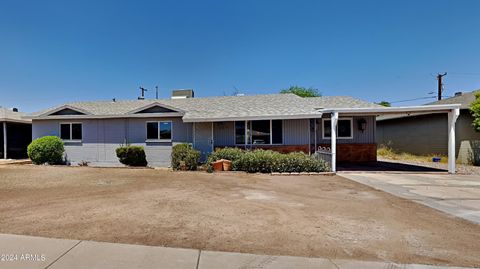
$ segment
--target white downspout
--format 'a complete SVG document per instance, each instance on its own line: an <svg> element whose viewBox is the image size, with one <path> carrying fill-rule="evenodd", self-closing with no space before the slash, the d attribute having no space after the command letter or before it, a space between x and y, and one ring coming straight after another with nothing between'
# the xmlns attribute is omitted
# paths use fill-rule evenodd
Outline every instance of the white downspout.
<svg viewBox="0 0 480 269"><path fill-rule="evenodd" d="M4 143L3 144L4 150L4 154L3 158L6 159L7 159L7 126L6 122L3 122L3 139Z"/></svg>
<svg viewBox="0 0 480 269"><path fill-rule="evenodd" d="M448 114L448 171L451 175L456 173L456 162L455 153L456 149L455 144L455 124L460 112L458 108L454 109L452 109Z"/></svg>
<svg viewBox="0 0 480 269"><path fill-rule="evenodd" d="M331 168L332 172L336 172L336 152L337 128L337 124L339 115L338 112L332 112L331 117Z"/></svg>

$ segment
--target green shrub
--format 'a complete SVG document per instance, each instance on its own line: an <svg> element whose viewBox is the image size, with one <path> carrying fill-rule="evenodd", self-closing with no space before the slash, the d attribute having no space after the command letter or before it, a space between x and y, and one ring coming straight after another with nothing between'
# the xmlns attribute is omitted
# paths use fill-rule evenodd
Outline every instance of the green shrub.
<svg viewBox="0 0 480 269"><path fill-rule="evenodd" d="M234 161L233 164L234 170L243 171L254 173L258 172L262 173L279 172L320 172L327 171L328 168L324 161L320 160L301 152L285 154L269 150L263 150L259 149L257 150L244 152L241 157Z"/></svg>
<svg viewBox="0 0 480 269"><path fill-rule="evenodd" d="M116 149L116 154L119 159L119 161L123 164L130 166L147 166L148 162L147 164L146 155L144 149L142 146L122 146Z"/></svg>
<svg viewBox="0 0 480 269"><path fill-rule="evenodd" d="M53 164L59 164L63 162L64 146L63 141L59 137L53 136L46 136L34 140L30 143L27 149L28 156L34 164L46 164L44 163Z"/></svg>
<svg viewBox="0 0 480 269"><path fill-rule="evenodd" d="M172 151L171 162L172 168L175 170L192 170L190 171L196 170L200 159L200 152L196 150L189 144L178 144L173 147Z"/></svg>

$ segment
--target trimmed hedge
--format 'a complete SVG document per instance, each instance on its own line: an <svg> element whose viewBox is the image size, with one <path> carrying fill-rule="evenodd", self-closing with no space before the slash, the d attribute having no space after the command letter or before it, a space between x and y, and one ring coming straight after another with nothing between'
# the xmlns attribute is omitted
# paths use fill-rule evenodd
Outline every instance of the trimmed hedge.
<svg viewBox="0 0 480 269"><path fill-rule="evenodd" d="M59 137L55 136L45 136L32 141L27 148L27 153L32 162L37 165L46 163L51 164L58 164L63 163L64 145L63 141Z"/></svg>
<svg viewBox="0 0 480 269"><path fill-rule="evenodd" d="M193 149L192 145L188 144L178 144L173 146L171 159L171 165L174 170L188 170L192 171L196 170L200 159L200 151Z"/></svg>
<svg viewBox="0 0 480 269"><path fill-rule="evenodd" d="M146 155L143 147L141 146L123 146L116 149L116 154L119 159L119 161L123 164L130 166L147 166L148 163L146 159Z"/></svg>
<svg viewBox="0 0 480 269"><path fill-rule="evenodd" d="M244 152L244 151L238 148L221 148L213 152L209 155L207 163L210 164L218 160L223 159L229 160L233 162L239 159L243 156Z"/></svg>
<svg viewBox="0 0 480 269"><path fill-rule="evenodd" d="M225 148L216 151L209 156L208 161L209 168L211 167L211 163L217 160L222 159L232 160L232 170L241 171L245 171L251 173L292 172L320 172L329 171L325 161L317 159L302 152L298 152L283 154L275 151L258 149L253 151L246 151L235 148Z"/></svg>

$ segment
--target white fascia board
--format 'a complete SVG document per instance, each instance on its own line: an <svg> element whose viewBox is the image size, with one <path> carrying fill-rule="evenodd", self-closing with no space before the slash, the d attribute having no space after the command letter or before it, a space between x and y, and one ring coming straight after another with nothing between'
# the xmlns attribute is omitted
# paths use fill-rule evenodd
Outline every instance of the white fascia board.
<svg viewBox="0 0 480 269"><path fill-rule="evenodd" d="M0 118L0 122L4 122L21 123L30 124L33 122L29 119L18 119L4 118Z"/></svg>
<svg viewBox="0 0 480 269"><path fill-rule="evenodd" d="M372 108L342 108L322 109L318 110L323 113L327 113L338 112L344 114L392 114L407 113L405 114L412 113L439 113L451 111L453 109L459 109L461 105L459 104L446 104L442 105L434 105L414 106L394 107Z"/></svg>
<svg viewBox="0 0 480 269"><path fill-rule="evenodd" d="M317 112L317 113L308 114L292 115L288 115L256 116L233 117L217 118L182 118L183 122L213 122L234 121L257 120L265 120L288 119L302 119L321 118L323 114L321 112Z"/></svg>
<svg viewBox="0 0 480 269"><path fill-rule="evenodd" d="M29 117L33 120L51 120L74 119L106 119L129 118L155 118L178 117L182 117L183 113L174 112L172 113L152 113L130 114L108 115L61 115L49 116L45 116Z"/></svg>

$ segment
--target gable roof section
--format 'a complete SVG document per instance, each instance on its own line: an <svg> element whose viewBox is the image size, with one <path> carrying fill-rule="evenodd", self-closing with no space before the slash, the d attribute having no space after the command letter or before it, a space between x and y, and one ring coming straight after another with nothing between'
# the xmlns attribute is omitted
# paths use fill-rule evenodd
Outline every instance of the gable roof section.
<svg viewBox="0 0 480 269"><path fill-rule="evenodd" d="M180 113L182 116L185 112L181 110L172 106L163 104L157 101L148 104L128 112L127 114L149 113Z"/></svg>
<svg viewBox="0 0 480 269"><path fill-rule="evenodd" d="M337 96L302 98L292 94L267 94L263 95L241 96L229 96L202 98L170 99L147 100L107 101L83 102L70 103L60 107L69 107L89 113L85 116L70 116L74 117L102 118L115 117L119 118L130 117L145 117L162 114L162 116L183 116L183 120L187 122L210 121L219 121L252 119L299 118L308 118L321 116L319 109L342 107L379 107L377 105L350 97L342 96ZM57 107L28 115L34 119L40 119L51 118L46 115L59 108ZM176 111L176 113L138 113L157 106Z"/></svg>
<svg viewBox="0 0 480 269"><path fill-rule="evenodd" d="M60 115L91 115L91 113L81 108L77 108L73 106L67 105L62 105L64 106L57 107L57 108L46 111L42 114L40 116Z"/></svg>

